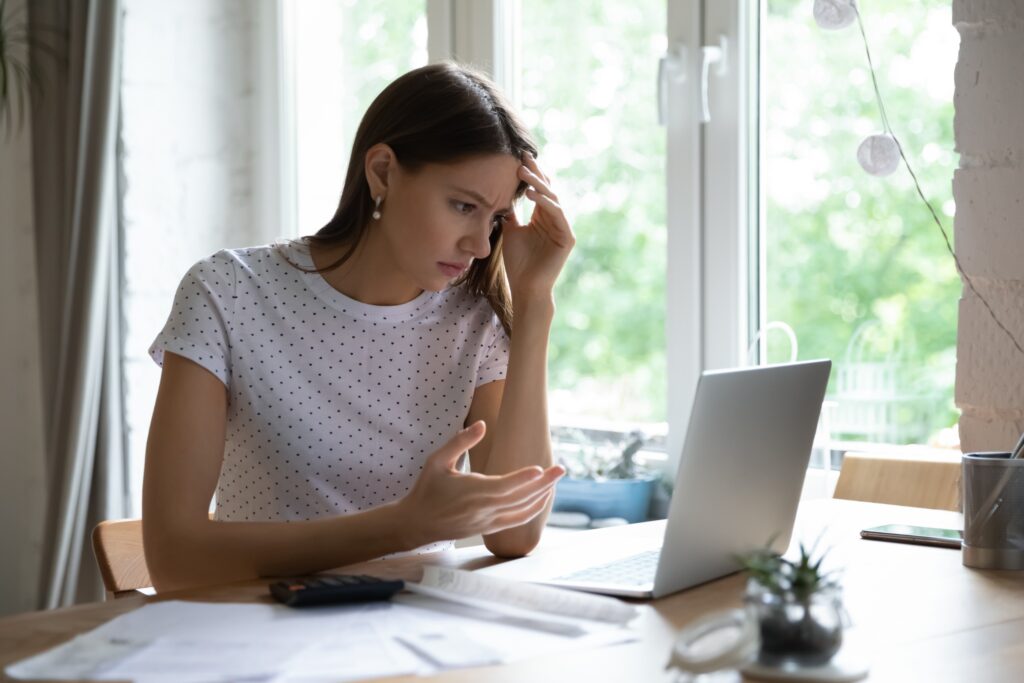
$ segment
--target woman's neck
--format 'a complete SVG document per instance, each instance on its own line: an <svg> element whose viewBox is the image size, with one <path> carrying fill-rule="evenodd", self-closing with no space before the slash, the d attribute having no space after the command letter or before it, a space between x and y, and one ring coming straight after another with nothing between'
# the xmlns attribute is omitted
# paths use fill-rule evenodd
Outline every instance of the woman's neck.
<svg viewBox="0 0 1024 683"><path fill-rule="evenodd" d="M415 286L401 271L383 244L377 244L371 233L365 236L347 261L333 270L322 272L321 276L335 289L351 299L370 305L386 306L404 304L418 297L423 290ZM315 267L322 268L329 265L341 257L349 248L348 244L325 246L311 246L310 253Z"/></svg>

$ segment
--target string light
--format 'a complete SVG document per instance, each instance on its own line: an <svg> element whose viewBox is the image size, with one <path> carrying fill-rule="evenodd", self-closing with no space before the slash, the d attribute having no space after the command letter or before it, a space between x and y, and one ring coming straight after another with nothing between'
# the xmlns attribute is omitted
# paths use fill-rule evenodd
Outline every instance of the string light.
<svg viewBox="0 0 1024 683"><path fill-rule="evenodd" d="M884 132L869 136L859 146L857 152L858 161L865 171L876 176L890 175L897 167L899 160L903 161L911 177L920 198L928 210L941 233L948 251L954 262L957 271L967 286L981 302L994 322L1008 337L1019 353L1024 356L1024 348L1014 335L999 318L987 300L977 289L972 280L965 272L952 246L947 232L934 208L924 194L917 177L907 158L902 145L890 126L881 95L861 15L854 0L815 0L813 6L814 19L819 27L826 30L838 30L857 22L863 42Z"/></svg>
<svg viewBox="0 0 1024 683"><path fill-rule="evenodd" d="M870 135L859 146L857 152L857 159L863 169L870 174L876 176L888 176L896 170L900 161L900 150L893 135L886 133Z"/></svg>
<svg viewBox="0 0 1024 683"><path fill-rule="evenodd" d="M814 18L819 27L828 30L838 30L850 25L856 18L856 9L854 5L854 0L815 0L813 7Z"/></svg>

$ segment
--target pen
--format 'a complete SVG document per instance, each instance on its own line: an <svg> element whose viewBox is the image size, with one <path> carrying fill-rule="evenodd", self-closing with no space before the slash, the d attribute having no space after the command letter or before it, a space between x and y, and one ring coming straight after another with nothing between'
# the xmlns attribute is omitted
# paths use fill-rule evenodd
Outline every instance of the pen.
<svg viewBox="0 0 1024 683"><path fill-rule="evenodd" d="M1024 433L1022 433L1013 451L1011 452L1010 459L1015 459L1024 456Z"/></svg>
<svg viewBox="0 0 1024 683"><path fill-rule="evenodd" d="M979 508L979 512L983 512L983 516L972 525L969 530L965 529L965 534L969 531L972 539L975 531L981 532L1002 503L1002 494L1014 470L1007 470L992 491L989 497ZM1016 445L1010 455L1010 459L1016 459L1024 456L1024 433L1022 433Z"/></svg>

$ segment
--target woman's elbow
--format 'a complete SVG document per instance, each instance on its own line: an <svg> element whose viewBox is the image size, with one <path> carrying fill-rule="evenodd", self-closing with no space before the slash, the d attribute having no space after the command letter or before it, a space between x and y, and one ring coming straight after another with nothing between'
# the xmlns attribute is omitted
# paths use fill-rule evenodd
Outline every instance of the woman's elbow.
<svg viewBox="0 0 1024 683"><path fill-rule="evenodd" d="M195 541L194 534L171 528L167 525L143 519L143 550L147 569L151 583L158 593L192 587L201 583L195 573L200 563L196 562Z"/></svg>
<svg viewBox="0 0 1024 683"><path fill-rule="evenodd" d="M531 533L518 529L511 529L484 537L484 544L488 551L501 559L512 559L522 557L530 553L539 543L539 533Z"/></svg>

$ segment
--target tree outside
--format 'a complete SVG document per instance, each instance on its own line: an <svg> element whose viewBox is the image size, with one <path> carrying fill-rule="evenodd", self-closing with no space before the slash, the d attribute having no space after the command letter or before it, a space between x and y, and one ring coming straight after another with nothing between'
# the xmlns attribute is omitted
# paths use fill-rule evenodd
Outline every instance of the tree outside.
<svg viewBox="0 0 1024 683"><path fill-rule="evenodd" d="M937 429L956 423L952 396L959 280L941 237L903 168L885 179L868 176L855 161L859 141L882 128L857 27L826 33L813 22L810 0L770 0L762 32L764 120L762 186L767 211L764 225L766 320L786 322L797 333L800 359L827 357L836 361L829 395L837 401L838 437L923 442ZM555 410L614 420L665 421L665 130L655 124L655 71L665 47L665 2L610 3L593 1L523 0L523 111L541 143L541 161L555 176L574 223L579 242L556 292L559 314L552 334L551 367L552 404ZM952 73L958 41L947 0L895 1L861 7L890 120L920 178L925 194L952 228ZM768 335L768 362L789 359L789 345L782 335Z"/></svg>
<svg viewBox="0 0 1024 683"><path fill-rule="evenodd" d="M903 166L886 178L870 177L858 164L855 151L863 138L882 129L861 37L855 25L840 31L823 31L813 22L810 1L770 0L763 34L765 58L762 96L765 100L763 189L766 203L767 319L784 321L798 333L800 358L829 357L836 362L829 394L837 401L837 437L922 443L937 429L956 423L953 399L957 313L960 281L941 235ZM951 179L956 160L953 149L953 74L958 42L946 0L894 0L860 6L889 120L919 178L925 194L951 231L953 210ZM768 361L788 358L788 342L780 336L769 336Z"/></svg>

